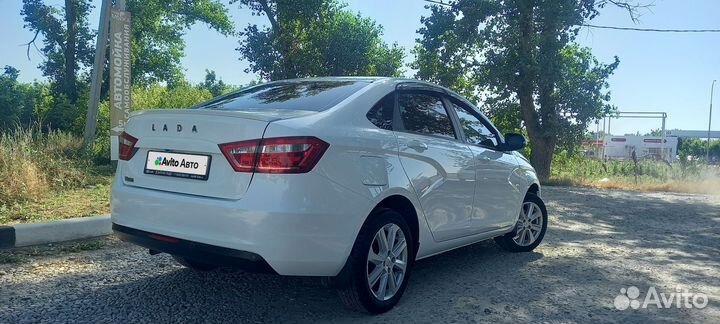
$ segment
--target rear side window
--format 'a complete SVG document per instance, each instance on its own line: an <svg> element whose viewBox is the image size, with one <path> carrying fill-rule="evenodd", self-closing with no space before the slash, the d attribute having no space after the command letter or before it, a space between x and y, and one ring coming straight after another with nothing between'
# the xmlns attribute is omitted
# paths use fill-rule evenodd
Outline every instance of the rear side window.
<svg viewBox="0 0 720 324"><path fill-rule="evenodd" d="M368 120L381 129L392 130L392 125L394 105L394 94L390 94L378 102L367 114Z"/></svg>
<svg viewBox="0 0 720 324"><path fill-rule="evenodd" d="M445 137L456 139L453 129L449 116L440 97L434 95L422 93L400 93L398 99L398 106L400 115L405 130L418 133Z"/></svg>
<svg viewBox="0 0 720 324"><path fill-rule="evenodd" d="M307 80L305 81L280 81L267 83L242 90L217 98L196 106L197 109L223 110L262 110L269 109L322 111L332 107L370 83L366 81L336 81Z"/></svg>

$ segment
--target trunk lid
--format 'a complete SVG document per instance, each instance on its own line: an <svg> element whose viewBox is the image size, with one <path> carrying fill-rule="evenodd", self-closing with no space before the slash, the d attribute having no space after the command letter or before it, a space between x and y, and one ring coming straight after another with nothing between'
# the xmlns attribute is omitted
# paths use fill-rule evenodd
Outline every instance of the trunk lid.
<svg viewBox="0 0 720 324"><path fill-rule="evenodd" d="M123 161L118 170L121 180L125 185L157 190L227 199L240 199L247 190L253 174L249 172L235 172L219 148L218 144L262 138L267 125L274 120L303 116L312 113L307 111L217 111L192 109L174 110L144 110L132 115L125 129L127 133L139 140L135 145L136 152L129 161ZM199 176L183 177L186 172L160 172L156 175L152 169L157 167L156 159L164 157L180 160L207 162L207 172L206 181Z"/></svg>

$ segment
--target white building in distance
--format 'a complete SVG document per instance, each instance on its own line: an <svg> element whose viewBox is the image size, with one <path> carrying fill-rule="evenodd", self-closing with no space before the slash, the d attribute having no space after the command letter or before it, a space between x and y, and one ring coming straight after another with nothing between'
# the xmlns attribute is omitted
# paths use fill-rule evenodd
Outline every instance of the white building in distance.
<svg viewBox="0 0 720 324"><path fill-rule="evenodd" d="M675 161L677 155L678 137L638 136L611 136L607 135L604 139L602 154L601 158L609 160L632 160L632 151L635 151L638 160L643 159L647 159L664 160L671 163Z"/></svg>

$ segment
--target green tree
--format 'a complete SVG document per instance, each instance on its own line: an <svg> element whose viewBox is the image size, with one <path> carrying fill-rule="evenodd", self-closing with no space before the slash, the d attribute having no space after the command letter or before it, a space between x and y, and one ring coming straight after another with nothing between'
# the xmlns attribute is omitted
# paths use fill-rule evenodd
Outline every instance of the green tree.
<svg viewBox="0 0 720 324"><path fill-rule="evenodd" d="M696 158L705 159L707 152L707 139L691 138L679 138L677 151L679 156L684 157L690 156ZM710 145L710 156L711 160L716 160L720 159L720 141L716 140L711 140Z"/></svg>
<svg viewBox="0 0 720 324"><path fill-rule="evenodd" d="M472 101L479 102L479 94L482 88L480 79L480 75L477 62L474 57L481 49L481 43L477 36L472 33L461 31L457 11L449 7L435 5L427 7L431 10L431 15L420 19L423 25L418 31L421 37L416 40L417 44L412 51L416 59L409 65L417 71L414 77L439 84L452 89Z"/></svg>
<svg viewBox="0 0 720 324"><path fill-rule="evenodd" d="M224 94L231 91L235 89L235 87L225 84L222 80L217 78L215 71L207 70L206 68L206 74L204 82L198 85L199 88L208 90L212 95L214 97Z"/></svg>
<svg viewBox="0 0 720 324"><path fill-rule="evenodd" d="M600 0L514 0L505 1L477 0L457 0L444 7L432 6L432 16L423 19L424 27L419 30L422 37L415 51L418 55L415 65L418 70L417 77L434 81L453 88L466 95L473 94L488 102L484 107L492 112L500 112L504 120L511 124L512 112L518 108L523 127L529 136L532 149L530 159L541 179L548 179L553 154L557 145L570 146L580 140L589 122L614 109L608 103L609 95L607 79L619 64L618 59L608 65L598 62L588 49L574 45L573 41L581 25L598 15L598 9L612 2L634 12L635 6L620 1Z"/></svg>
<svg viewBox="0 0 720 324"><path fill-rule="evenodd" d="M234 34L234 26L228 14L227 7L218 0L127 0L127 10L131 13L132 35L132 74L133 84L146 86L159 82L166 82L171 86L184 80L184 72L180 62L184 55L185 43L183 36L194 24L203 23L220 34L228 36Z"/></svg>
<svg viewBox="0 0 720 324"><path fill-rule="evenodd" d="M45 76L52 79L56 93L64 95L66 100L71 104L75 104L80 96L78 83L87 80L78 80L78 72L92 64L94 46L91 45L94 35L88 25L88 15L92 7L88 0L65 0L62 9L45 4L43 0L23 0L23 8L21 13L24 17L25 27L35 33L33 39L27 44L29 56L30 47L35 45L38 36L42 36L43 45L40 49L45 59L39 66Z"/></svg>
<svg viewBox="0 0 720 324"><path fill-rule="evenodd" d="M4 73L0 75L0 130L13 129L15 125L27 126L37 123L42 123L48 112L54 104L54 100L51 94L48 84L39 82L27 83L18 82L19 71L13 67L9 66L5 66Z"/></svg>
<svg viewBox="0 0 720 324"><path fill-rule="evenodd" d="M257 73L265 80L270 80L314 76L341 75L364 75L397 76L401 74L403 51L397 44L388 45L381 40L382 28L371 19L352 13L335 0L282 1L262 0L233 0L236 2L251 9L255 15L265 15L268 19L270 27L260 27L256 25L249 25L240 33L242 37L238 50L243 58L250 62L250 68L246 71Z"/></svg>
<svg viewBox="0 0 720 324"><path fill-rule="evenodd" d="M9 66L4 66L4 73L0 77L0 130L4 130L9 128L18 123L20 119L19 116L22 109L20 104L21 100L19 94L19 84L17 80L19 72L16 68Z"/></svg>
<svg viewBox="0 0 720 324"><path fill-rule="evenodd" d="M24 27L36 34L27 44L29 57L30 49L41 39L43 46L38 48L44 58L39 67L49 79L52 92L49 108L40 109L37 114L46 123L55 128L80 131L84 118L89 87L88 83L89 73L94 57L94 33L89 29L88 16L92 8L89 0L64 0L64 6L51 5L42 0L23 0ZM203 23L224 35L233 35L234 26L229 17L225 5L218 0L127 0L127 9L132 15L132 79L135 84L145 87L157 82L164 82L171 86L182 83L184 78L180 61L184 54L184 34L194 24ZM103 98L108 94L109 76L105 73L106 78L102 90Z"/></svg>
<svg viewBox="0 0 720 324"><path fill-rule="evenodd" d="M170 84L183 81L183 71L180 61L184 54L185 43L183 37L186 31L195 23L203 23L224 35L233 35L234 26L227 12L226 6L218 0L127 0L127 9L132 15L132 49L133 83L147 85L157 82L166 82ZM88 28L88 16L92 7L87 0L65 0L65 6L61 8L45 4L44 0L23 0L22 14L26 22L25 27L35 32L35 36L28 44L28 52L40 34L44 45L40 50L45 59L40 66L44 75L50 78L57 87L57 93L63 93L71 104L76 103L79 96L78 85L78 71L87 72L92 63L94 55L94 33ZM86 72L82 82L88 81Z"/></svg>
<svg viewBox="0 0 720 324"><path fill-rule="evenodd" d="M24 84L19 83L17 79L19 75L19 70L10 66L4 66L4 73L0 75L0 130L5 130L11 128L17 124L23 123L32 119L34 105L32 101L32 96L28 96L28 92Z"/></svg>
<svg viewBox="0 0 720 324"><path fill-rule="evenodd" d="M159 84L155 84L145 87L136 86L133 88L132 101L133 110L154 109L182 109L191 107L214 97L209 90L198 87L191 84L184 80L173 87L169 87Z"/></svg>
<svg viewBox="0 0 720 324"><path fill-rule="evenodd" d="M709 149L711 161L716 161L720 160L720 141L716 140L712 140L710 144L710 149Z"/></svg>
<svg viewBox="0 0 720 324"><path fill-rule="evenodd" d="M25 27L34 33L34 37L27 44L29 57L30 49L34 46L42 53L44 60L39 66L44 76L49 78L53 96L52 104L43 114L48 125L57 128L68 129L73 128L78 118L82 116L84 104L82 98L87 87L88 76L87 69L92 63L93 55L93 47L92 42L94 35L88 25L88 15L92 7L88 0L65 0L62 8L46 4L41 0L23 0L23 7L21 13L24 17ZM40 36L43 46L38 48L36 42Z"/></svg>

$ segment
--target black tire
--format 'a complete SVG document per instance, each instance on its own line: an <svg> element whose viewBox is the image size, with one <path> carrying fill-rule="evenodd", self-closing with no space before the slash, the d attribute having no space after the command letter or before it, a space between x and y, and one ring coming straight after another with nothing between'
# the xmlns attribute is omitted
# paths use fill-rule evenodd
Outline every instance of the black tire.
<svg viewBox="0 0 720 324"><path fill-rule="evenodd" d="M360 231L348 260L350 267L350 280L349 284L338 289L339 298L345 306L356 311L377 314L387 312L395 306L402 296L408 283L412 267L414 263L416 243L407 223L399 213L390 209L379 209L372 213ZM396 224L403 232L407 245L407 261L406 270L401 284L395 294L387 300L381 300L375 297L370 288L367 279L367 272L368 253L376 233L386 225L391 223Z"/></svg>
<svg viewBox="0 0 720 324"><path fill-rule="evenodd" d="M532 202L538 206L542 214L542 226L539 234L533 243L529 245L518 245L513 239L516 235L516 229L502 236L494 238L495 242L504 249L511 252L529 252L535 249L542 241L547 230L548 216L546 208L544 203L540 197L533 193L527 193L524 199L523 204L527 202Z"/></svg>
<svg viewBox="0 0 720 324"><path fill-rule="evenodd" d="M193 270L202 272L211 271L217 268L217 266L200 262L180 256L174 255L172 257L180 264L188 268Z"/></svg>

